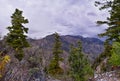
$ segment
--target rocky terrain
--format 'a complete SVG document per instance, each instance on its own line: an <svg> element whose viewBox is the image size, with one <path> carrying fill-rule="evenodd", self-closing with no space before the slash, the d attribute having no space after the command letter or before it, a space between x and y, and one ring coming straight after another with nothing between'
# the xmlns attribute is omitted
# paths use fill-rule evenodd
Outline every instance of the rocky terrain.
<svg viewBox="0 0 120 81"><path fill-rule="evenodd" d="M1 45L0 50L7 50L11 58L11 62L7 65L5 72L4 70L4 75L1 81L60 81L54 78L53 78L46 74L46 69L45 69L48 65L52 57L52 52L54 41L54 37L53 35L49 35L44 38L40 39L28 39L29 43L30 43L30 47L25 49L24 48L25 54L25 55L24 59L20 62L13 56L13 52L14 53L12 49L7 49L9 48L4 49L4 41L1 40ZM62 56L64 59L65 60L61 63L60 64L62 68L66 70L65 67L67 67L67 59L69 55L69 48L71 44L77 46L77 43L79 40L82 41L83 51L83 53L87 55L89 58L91 62L104 50L103 42L100 40L96 38L85 38L81 36L73 36L67 35L65 36L60 36L60 39L62 43L62 46L63 52ZM64 77L60 80L63 81L70 81L69 78L65 79Z"/></svg>
<svg viewBox="0 0 120 81"><path fill-rule="evenodd" d="M109 72L108 72L100 74L95 74L94 79L94 81L120 81L120 75L119 71L111 71Z"/></svg>

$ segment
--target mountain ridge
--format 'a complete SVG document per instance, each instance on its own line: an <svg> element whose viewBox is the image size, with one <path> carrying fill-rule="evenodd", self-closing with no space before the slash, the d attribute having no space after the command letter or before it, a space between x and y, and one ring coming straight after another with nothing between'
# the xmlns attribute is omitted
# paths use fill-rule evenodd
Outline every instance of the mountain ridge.
<svg viewBox="0 0 120 81"><path fill-rule="evenodd" d="M83 52L84 53L91 57L91 58L95 59L98 55L102 53L104 49L104 46L102 45L104 45L102 40L101 40L97 38L83 37L79 35L80 36L76 35L78 36L68 35L62 35L60 36L60 40L62 43L62 50L63 50L69 54L70 49L69 49L71 44L74 44L72 45L77 46L77 42L80 40L82 42ZM29 39L29 42L34 46L38 46L44 50L48 51L46 50L52 51L52 50L54 43L54 34L50 34L52 35L49 35L43 38L39 39Z"/></svg>

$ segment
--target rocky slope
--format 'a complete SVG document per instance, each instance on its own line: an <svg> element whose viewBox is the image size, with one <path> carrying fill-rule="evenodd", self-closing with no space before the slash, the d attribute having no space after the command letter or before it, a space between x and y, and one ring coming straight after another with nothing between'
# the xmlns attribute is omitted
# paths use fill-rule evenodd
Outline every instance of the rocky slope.
<svg viewBox="0 0 120 81"><path fill-rule="evenodd" d="M49 63L52 57L52 50L54 42L54 37L53 35L49 35L42 39L28 39L28 40L31 45L31 47L25 49L25 55L24 59L20 62L16 59L14 58L13 54L14 52L8 48L6 48L7 51L11 58L11 62L7 65L5 72L4 70L4 75L2 79L0 81L50 81L55 80L48 76L46 76L46 74L45 69ZM75 44L73 45L77 46L77 41L82 41L83 51L90 59L92 61L104 50L103 46L103 42L101 40L94 38L85 38L81 36L73 36L68 35L64 36L60 36L60 41L61 39L63 52L62 56L64 59L63 63L60 63L60 65L64 66L68 64L67 59L69 55L69 50L70 44ZM4 43L1 43L0 48L1 51L4 50ZM62 80L62 81L66 81L63 77Z"/></svg>

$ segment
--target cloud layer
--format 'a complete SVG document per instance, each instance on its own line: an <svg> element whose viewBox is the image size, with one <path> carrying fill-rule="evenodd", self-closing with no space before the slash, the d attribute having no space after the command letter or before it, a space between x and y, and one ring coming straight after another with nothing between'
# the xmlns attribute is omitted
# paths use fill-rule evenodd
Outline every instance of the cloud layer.
<svg viewBox="0 0 120 81"><path fill-rule="evenodd" d="M24 14L25 17L29 20L29 24L27 25L26 25L29 29L29 34L27 34L31 37L35 37L38 38L43 37L49 34L51 34L55 32L57 32L63 35L69 34L74 35L80 35L89 37L93 37L97 35L99 33L104 32L102 31L106 28L102 27L97 27L95 22L98 20L104 20L106 16L106 14L105 13L98 10L99 9L94 6L94 0L0 0L1 5L0 6L0 19L1 17L0 24L0 31L2 34L6 34L7 30L6 29L7 26L11 25L10 22L10 17L16 8L18 8L22 10Z"/></svg>

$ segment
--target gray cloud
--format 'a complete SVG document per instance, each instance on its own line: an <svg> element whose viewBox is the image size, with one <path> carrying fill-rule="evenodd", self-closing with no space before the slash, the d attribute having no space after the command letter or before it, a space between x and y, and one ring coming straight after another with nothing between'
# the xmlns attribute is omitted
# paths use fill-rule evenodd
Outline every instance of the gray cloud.
<svg viewBox="0 0 120 81"><path fill-rule="evenodd" d="M88 12L87 15L90 16L97 16L97 14L93 12Z"/></svg>
<svg viewBox="0 0 120 81"><path fill-rule="evenodd" d="M99 20L105 19L106 14L103 12L101 12L97 9L99 8L94 7L94 0L0 0L1 5L0 6L0 19L1 17L0 24L0 31L2 34L6 34L7 30L6 31L6 27L10 25L10 17L16 8L22 9L24 13L23 15L27 18L29 19L29 24L25 26L29 27L29 32L28 36L32 37L36 37L38 38L43 37L49 34L51 34L55 32L57 32L64 35L69 34L73 34L87 36L96 36L96 34L101 33L104 29L105 28L100 29L98 26L97 28L95 23L98 19Z"/></svg>

